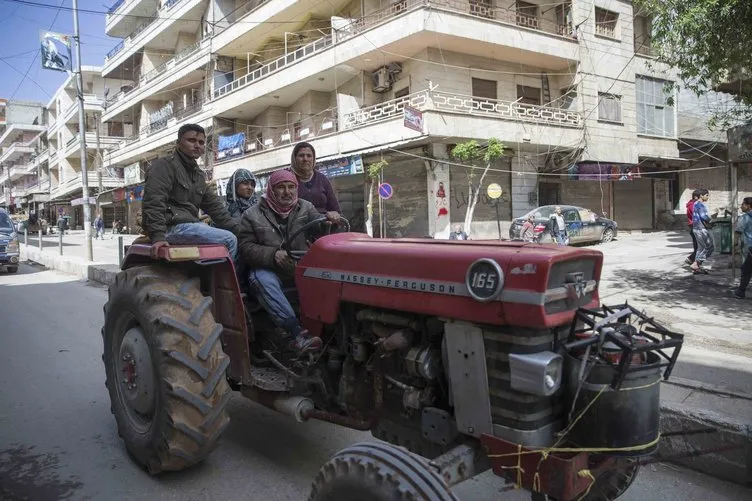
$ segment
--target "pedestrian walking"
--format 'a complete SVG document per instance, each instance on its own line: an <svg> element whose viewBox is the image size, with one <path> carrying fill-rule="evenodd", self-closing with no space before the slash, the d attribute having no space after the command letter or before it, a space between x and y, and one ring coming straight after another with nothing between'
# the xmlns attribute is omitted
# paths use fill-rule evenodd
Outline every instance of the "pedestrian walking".
<svg viewBox="0 0 752 501"><path fill-rule="evenodd" d="M96 237L94 238L100 238L104 239L104 233L105 225L103 219L101 215L97 215L97 216L95 220L94 225L96 232Z"/></svg>
<svg viewBox="0 0 752 501"><path fill-rule="evenodd" d="M551 222L551 232L555 242L560 246L566 246L568 243L568 236L566 224L562 214L562 210L560 206L555 206L555 212L550 216Z"/></svg>
<svg viewBox="0 0 752 501"><path fill-rule="evenodd" d="M697 189L692 192L692 198L686 203L686 213L688 224L688 229L693 245L693 251L687 258L685 262L688 265L692 265L695 261L698 245L693 229L693 222L694 206L696 202L700 197L701 190Z"/></svg>
<svg viewBox="0 0 752 501"><path fill-rule="evenodd" d="M739 218L737 222L736 232L741 234L741 240L747 248L746 256L742 265L739 285L732 295L739 299L744 299L746 295L746 290L752 277L752 197L745 197L741 205L741 209L743 213Z"/></svg>
<svg viewBox="0 0 752 501"><path fill-rule="evenodd" d="M714 242L713 237L709 230L713 227L706 204L709 199L709 191L703 188L700 192L700 196L693 206L693 232L698 244L698 249L694 261L691 266L693 274L706 274L709 272L702 267L703 262L707 260L714 253Z"/></svg>

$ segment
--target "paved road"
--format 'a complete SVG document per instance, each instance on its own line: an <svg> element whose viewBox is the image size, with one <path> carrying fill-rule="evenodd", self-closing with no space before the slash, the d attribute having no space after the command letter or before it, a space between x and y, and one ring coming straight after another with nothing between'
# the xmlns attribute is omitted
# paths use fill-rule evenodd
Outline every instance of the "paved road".
<svg viewBox="0 0 752 501"><path fill-rule="evenodd" d="M130 461L117 434L104 384L100 330L106 291L58 273L22 265L17 275L0 275L0 465L0 500L73 500L256 500L273 501L304 500L317 469L332 453L358 440L371 440L369 435L315 422L300 425L240 397L232 399L229 410L232 422L218 450L203 464L189 471L151 478ZM648 467L623 499L627 501L752 500L752 491L673 466L655 465ZM520 501L528 498L520 492L498 493L504 486L498 478L486 473L456 488L462 499L477 501Z"/></svg>

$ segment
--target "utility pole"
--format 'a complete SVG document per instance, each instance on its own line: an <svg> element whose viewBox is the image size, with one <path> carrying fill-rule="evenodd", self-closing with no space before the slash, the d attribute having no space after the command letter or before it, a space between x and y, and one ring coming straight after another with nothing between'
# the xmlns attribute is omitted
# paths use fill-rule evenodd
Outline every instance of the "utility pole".
<svg viewBox="0 0 752 501"><path fill-rule="evenodd" d="M732 280L736 280L736 266L735 262L736 252L736 238L735 233L738 216L738 166L738 162L733 162L730 164L731 188L731 196L732 206L731 210L732 218L731 238L732 256ZM742 254L742 260L745 258Z"/></svg>
<svg viewBox="0 0 752 501"><path fill-rule="evenodd" d="M101 194L103 190L103 176L102 172L103 168L102 163L102 158L100 152L100 135L101 117L101 113L96 114L96 155L98 179L98 193Z"/></svg>
<svg viewBox="0 0 752 501"><path fill-rule="evenodd" d="M81 66L81 56L78 13L78 0L72 0L72 6L74 26L74 37L76 46L77 95L79 103L79 119L80 149L82 176L82 189L84 221L84 227L86 243L86 258L89 262L93 261L92 235L91 232L91 208L89 202L88 173L87 162L85 113L84 106L83 82Z"/></svg>

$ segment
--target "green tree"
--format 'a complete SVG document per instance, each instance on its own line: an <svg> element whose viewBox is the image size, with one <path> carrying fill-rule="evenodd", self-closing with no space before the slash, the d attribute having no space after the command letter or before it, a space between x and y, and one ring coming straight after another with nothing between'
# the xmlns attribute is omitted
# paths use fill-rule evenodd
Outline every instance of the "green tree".
<svg viewBox="0 0 752 501"><path fill-rule="evenodd" d="M653 18L652 47L658 62L665 63L677 69L684 86L692 90L699 96L705 94L717 85L740 76L752 77L752 52L749 45L752 40L752 0L640 0L635 7L635 12L641 11ZM737 118L746 119L752 118L752 86L747 82L746 91L743 87L737 98L741 105L730 110L717 110L714 120L725 125Z"/></svg>
<svg viewBox="0 0 752 501"><path fill-rule="evenodd" d="M375 186L378 184L382 170L389 165L387 160L383 159L367 166L367 174L369 181L369 192L367 208L366 230L369 236L373 236L373 202Z"/></svg>
<svg viewBox="0 0 752 501"><path fill-rule="evenodd" d="M472 140L456 145L451 152L453 158L467 165L472 166L467 168L468 186L468 204L464 221L464 230L469 236L471 232L470 226L472 222L474 211L478 201L479 195L488 172L493 162L502 156L504 152L504 146L497 138L490 138L486 146L481 146L476 140ZM480 160L484 161L485 166L479 179L477 179L478 170L481 170L473 165Z"/></svg>

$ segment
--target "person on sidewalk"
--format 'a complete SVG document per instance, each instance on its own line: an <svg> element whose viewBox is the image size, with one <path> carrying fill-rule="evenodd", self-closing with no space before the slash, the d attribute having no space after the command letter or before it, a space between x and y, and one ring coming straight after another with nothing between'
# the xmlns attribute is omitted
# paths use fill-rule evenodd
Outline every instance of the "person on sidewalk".
<svg viewBox="0 0 752 501"><path fill-rule="evenodd" d="M286 169L274 172L270 177L262 200L244 213L240 223L238 237L242 259L251 270L248 276L251 291L270 316L275 325L285 332L283 342L299 353L322 350L321 338L311 336L301 325L282 289L284 284L293 283L295 263L282 247L288 236L296 232L306 224L323 217L313 204L298 197L298 177L291 171ZM306 234L299 234L291 244L290 251L307 250ZM338 219L331 214L325 214L331 224Z"/></svg>
<svg viewBox="0 0 752 501"><path fill-rule="evenodd" d="M557 245L562 246L566 246L568 243L568 234L566 224L563 217L561 206L555 206L555 212L550 216L551 230L552 236Z"/></svg>
<svg viewBox="0 0 752 501"><path fill-rule="evenodd" d="M698 243L693 231L693 222L694 206L696 202L700 197L700 189L695 189L692 194L692 198L686 203L686 213L688 224L688 229L693 245L693 252L689 255L685 261L687 265L691 265L695 260L698 247Z"/></svg>
<svg viewBox="0 0 752 501"><path fill-rule="evenodd" d="M695 259L691 266L693 274L709 273L702 266L703 262L709 258L714 251L714 242L713 237L709 230L713 226L710 218L706 204L709 198L709 191L703 188L700 192L700 196L693 206L693 232L698 244L698 248Z"/></svg>
<svg viewBox="0 0 752 501"><path fill-rule="evenodd" d="M95 238L98 239L100 238L104 239L104 232L105 226L104 221L101 215L102 214L98 214L94 222L94 226L96 231L96 235Z"/></svg>
<svg viewBox="0 0 752 501"><path fill-rule="evenodd" d="M468 235L464 230L462 224L455 224L454 231L450 233L449 238L451 240L468 240Z"/></svg>
<svg viewBox="0 0 752 501"><path fill-rule="evenodd" d="M233 261L237 256L237 239L234 234L238 221L230 216L223 202L214 191L208 188L205 178L196 161L205 151L205 130L197 124L186 124L179 128L175 152L170 156L156 160L146 172L142 206L143 216L143 228L151 241L151 254L153 259L157 258L159 249L170 244L191 244L216 243L225 245ZM200 208L209 215L217 228L200 222L198 214Z"/></svg>
<svg viewBox="0 0 752 501"><path fill-rule="evenodd" d="M747 253L741 268L741 275L739 285L732 295L740 300L746 298L746 290L752 277L752 197L745 197L741 205L741 209L743 213L738 219L735 231L741 234L741 240L747 247Z"/></svg>
<svg viewBox="0 0 752 501"><path fill-rule="evenodd" d="M256 177L247 169L240 168L234 172L227 184L225 197L228 211L231 216L239 219L247 209L258 203L258 198L255 194L257 182Z"/></svg>

